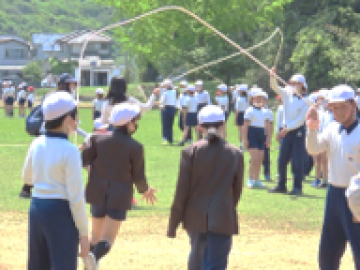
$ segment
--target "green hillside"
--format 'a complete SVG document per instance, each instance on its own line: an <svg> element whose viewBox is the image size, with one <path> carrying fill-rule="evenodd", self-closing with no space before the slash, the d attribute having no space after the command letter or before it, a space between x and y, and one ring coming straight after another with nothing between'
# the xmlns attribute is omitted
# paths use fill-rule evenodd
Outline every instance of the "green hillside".
<svg viewBox="0 0 360 270"><path fill-rule="evenodd" d="M91 29L97 29L109 23L114 15L111 9L99 5L90 0L65 0L61 1L57 0L1 0L0 19L0 35L18 35L30 41L32 33L66 33L74 30Z"/></svg>

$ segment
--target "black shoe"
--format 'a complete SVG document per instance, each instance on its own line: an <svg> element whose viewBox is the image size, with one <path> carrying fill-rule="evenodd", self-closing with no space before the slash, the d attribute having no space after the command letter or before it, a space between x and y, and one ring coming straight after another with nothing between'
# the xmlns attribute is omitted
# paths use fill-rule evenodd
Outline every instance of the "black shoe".
<svg viewBox="0 0 360 270"><path fill-rule="evenodd" d="M318 179L314 179L316 180L310 185L313 187L318 187L321 183L320 179L316 178Z"/></svg>
<svg viewBox="0 0 360 270"><path fill-rule="evenodd" d="M290 192L289 191L289 195L302 195L303 194L301 189L295 188Z"/></svg>
<svg viewBox="0 0 360 270"><path fill-rule="evenodd" d="M30 192L23 190L22 190L19 195L19 198L30 199L31 197L31 192Z"/></svg>
<svg viewBox="0 0 360 270"><path fill-rule="evenodd" d="M183 142L181 142L176 145L178 146L184 146L186 144Z"/></svg>
<svg viewBox="0 0 360 270"><path fill-rule="evenodd" d="M323 182L320 184L315 188L325 188L329 185L325 182Z"/></svg>
<svg viewBox="0 0 360 270"><path fill-rule="evenodd" d="M277 186L274 188L269 190L268 192L271 193L279 193L286 194L287 192L287 188L282 188Z"/></svg>

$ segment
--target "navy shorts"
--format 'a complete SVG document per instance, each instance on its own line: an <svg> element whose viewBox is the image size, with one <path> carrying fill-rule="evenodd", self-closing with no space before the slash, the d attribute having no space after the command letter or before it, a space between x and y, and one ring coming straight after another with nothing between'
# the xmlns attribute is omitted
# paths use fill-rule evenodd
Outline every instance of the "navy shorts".
<svg viewBox="0 0 360 270"><path fill-rule="evenodd" d="M253 149L264 150L266 141L265 130L264 128L258 127L249 126L248 131L248 141L249 145L248 147L249 149Z"/></svg>
<svg viewBox="0 0 360 270"><path fill-rule="evenodd" d="M187 113L186 117L186 121L185 122L186 126L194 127L197 126L197 113Z"/></svg>
<svg viewBox="0 0 360 270"><path fill-rule="evenodd" d="M126 210L110 209L108 209L106 205L96 206L98 205L91 205L90 209L91 213L94 218L103 218L106 216L110 217L110 218L118 221L122 221L126 220L126 216L127 212Z"/></svg>
<svg viewBox="0 0 360 270"><path fill-rule="evenodd" d="M237 115L236 122L237 126L243 126L244 122L244 112L239 112Z"/></svg>
<svg viewBox="0 0 360 270"><path fill-rule="evenodd" d="M14 103L14 98L12 97L7 97L5 100L5 104L8 105L13 105Z"/></svg>
<svg viewBox="0 0 360 270"><path fill-rule="evenodd" d="M93 115L93 119L96 119L100 117L101 116L101 112L99 111L94 111Z"/></svg>
<svg viewBox="0 0 360 270"><path fill-rule="evenodd" d="M33 107L33 103L30 101L28 101L28 108L32 108Z"/></svg>
<svg viewBox="0 0 360 270"><path fill-rule="evenodd" d="M26 101L24 98L20 98L22 99L19 99L19 105L24 105Z"/></svg>

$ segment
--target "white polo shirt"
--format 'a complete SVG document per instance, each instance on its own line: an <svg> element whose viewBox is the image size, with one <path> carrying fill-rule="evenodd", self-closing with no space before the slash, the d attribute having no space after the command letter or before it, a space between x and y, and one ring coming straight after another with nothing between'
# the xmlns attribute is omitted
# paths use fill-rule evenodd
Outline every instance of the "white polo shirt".
<svg viewBox="0 0 360 270"><path fill-rule="evenodd" d="M178 99L178 108L182 109L183 108L186 101L186 98L189 96L185 93L184 93L180 94L180 95Z"/></svg>
<svg viewBox="0 0 360 270"><path fill-rule="evenodd" d="M161 95L160 102L161 104L165 106L172 106L176 107L177 101L177 95L175 90L167 90Z"/></svg>
<svg viewBox="0 0 360 270"><path fill-rule="evenodd" d="M195 95L196 99L198 104L204 104L211 105L210 95L209 95L208 91L204 90L200 92L196 92Z"/></svg>
<svg viewBox="0 0 360 270"><path fill-rule="evenodd" d="M225 110L223 111L228 112L229 110L229 99L227 95L226 94L223 96L217 96L215 99L217 103L222 109L225 108Z"/></svg>
<svg viewBox="0 0 360 270"><path fill-rule="evenodd" d="M283 105L279 105L277 109L276 118L276 124L275 131L276 133L280 132L280 129L283 128Z"/></svg>
<svg viewBox="0 0 360 270"><path fill-rule="evenodd" d="M274 121L274 115L270 108L266 107L267 108L263 108L266 110L268 119L272 124Z"/></svg>
<svg viewBox="0 0 360 270"><path fill-rule="evenodd" d="M359 173L360 169L360 126L357 119L356 122L350 127L346 129L343 129L342 125L335 121L330 123L321 134L313 130L308 130L306 138L306 148L311 155L316 155L325 151L328 153L329 165L329 183L337 187L346 188L349 186L350 180L353 176Z"/></svg>
<svg viewBox="0 0 360 270"><path fill-rule="evenodd" d="M34 101L34 93L29 93L27 97L27 100L33 103Z"/></svg>
<svg viewBox="0 0 360 270"><path fill-rule="evenodd" d="M250 106L245 112L244 118L245 120L249 120L250 122L249 126L263 128L265 128L266 122L267 121L269 120L269 115L268 111L264 108L256 108L252 106Z"/></svg>
<svg viewBox="0 0 360 270"><path fill-rule="evenodd" d="M184 103L184 107L188 108L188 113L197 113L197 108L198 104L196 99L195 96L187 96L187 98L186 98Z"/></svg>
<svg viewBox="0 0 360 270"><path fill-rule="evenodd" d="M102 107L104 100L100 99L97 99L97 98L93 100L93 106L95 110L96 111L101 112L102 108Z"/></svg>
<svg viewBox="0 0 360 270"><path fill-rule="evenodd" d="M59 135L53 136L43 135L36 138L30 145L23 169L23 179L26 184L34 186L31 197L43 199L62 199L69 202L70 208L75 224L78 229L81 236L88 236L88 222L84 194L84 188L82 178L82 162L79 150L67 139L65 135Z"/></svg>
<svg viewBox="0 0 360 270"><path fill-rule="evenodd" d="M18 92L17 100L19 101L21 99L26 99L27 93L25 90L22 90Z"/></svg>
<svg viewBox="0 0 360 270"><path fill-rule="evenodd" d="M238 112L245 112L246 110L249 106L249 105L248 101L246 97L239 97L241 96L237 97L235 105L235 110Z"/></svg>
<svg viewBox="0 0 360 270"><path fill-rule="evenodd" d="M11 87L9 88L5 88L3 91L5 97L15 97L15 89Z"/></svg>

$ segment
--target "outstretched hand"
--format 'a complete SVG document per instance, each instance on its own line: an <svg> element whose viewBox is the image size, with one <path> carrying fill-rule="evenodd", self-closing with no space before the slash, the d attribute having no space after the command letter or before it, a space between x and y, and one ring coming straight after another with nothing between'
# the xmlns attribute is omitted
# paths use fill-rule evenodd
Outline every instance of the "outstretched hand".
<svg viewBox="0 0 360 270"><path fill-rule="evenodd" d="M319 115L318 114L317 110L315 106L312 106L309 110L306 116L306 124L308 128L314 130L318 130L320 125Z"/></svg>
<svg viewBox="0 0 360 270"><path fill-rule="evenodd" d="M146 199L145 200L147 204L148 204L152 203L150 204L154 205L156 201L157 203L157 199L155 195L155 194L157 191L157 190L151 187L149 187L149 188L143 195L142 200Z"/></svg>

